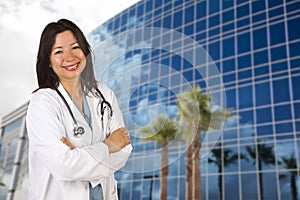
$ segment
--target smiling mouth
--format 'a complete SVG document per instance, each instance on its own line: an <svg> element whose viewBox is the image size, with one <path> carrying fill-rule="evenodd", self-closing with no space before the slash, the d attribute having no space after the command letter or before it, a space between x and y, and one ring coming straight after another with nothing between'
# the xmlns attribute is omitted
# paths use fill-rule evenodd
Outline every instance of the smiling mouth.
<svg viewBox="0 0 300 200"><path fill-rule="evenodd" d="M73 71L77 69L78 69L79 63L77 63L77 64L69 66L63 67L68 71Z"/></svg>

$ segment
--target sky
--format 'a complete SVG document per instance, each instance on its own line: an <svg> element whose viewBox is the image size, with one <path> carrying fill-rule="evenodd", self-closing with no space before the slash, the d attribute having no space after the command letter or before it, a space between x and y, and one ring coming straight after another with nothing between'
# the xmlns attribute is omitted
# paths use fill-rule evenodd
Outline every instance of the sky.
<svg viewBox="0 0 300 200"><path fill-rule="evenodd" d="M33 90L37 88L37 80L35 70L35 65L40 36L42 31L47 24L51 22L56 21L61 18L66 18L76 23L86 35L100 25L112 17L139 1L140 0L71 0L73 1L65 0L0 0L0 84L1 99L0 106L0 119L24 104L29 101L30 95Z"/></svg>

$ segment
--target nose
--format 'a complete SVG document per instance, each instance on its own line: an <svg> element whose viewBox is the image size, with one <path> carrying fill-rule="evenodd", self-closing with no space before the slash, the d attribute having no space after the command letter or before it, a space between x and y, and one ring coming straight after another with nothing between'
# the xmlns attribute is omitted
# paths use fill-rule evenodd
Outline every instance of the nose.
<svg viewBox="0 0 300 200"><path fill-rule="evenodd" d="M75 56L74 55L71 49L67 49L69 50L65 50L64 53L64 60L67 61L73 61Z"/></svg>

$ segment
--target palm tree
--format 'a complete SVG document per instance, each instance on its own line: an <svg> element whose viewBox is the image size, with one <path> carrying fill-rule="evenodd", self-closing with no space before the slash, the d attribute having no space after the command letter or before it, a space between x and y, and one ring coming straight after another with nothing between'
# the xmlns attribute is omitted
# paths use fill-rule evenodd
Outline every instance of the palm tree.
<svg viewBox="0 0 300 200"><path fill-rule="evenodd" d="M201 200L202 198L201 190L200 163L200 151L202 142L201 139L201 132L206 132L211 128L215 129L219 129L222 127L224 120L230 117L230 113L226 110L219 109L214 111L211 110L210 96L208 93L204 94L199 93L201 92L200 87L196 86L189 91L179 94L177 104L179 108L179 117L182 121L186 125L180 128L184 130L180 132L182 133L187 145L186 156L185 155L186 163L186 199L196 199Z"/></svg>
<svg viewBox="0 0 300 200"><path fill-rule="evenodd" d="M225 167L226 167L233 163L240 158L242 159L246 158L244 154L233 154L231 150L227 149L228 150L225 150L221 148L221 144L219 143L218 147L211 150L212 156L213 157L208 158L208 163L214 163L218 168L218 173L219 175L218 180L219 196L219 200L222 200L223 198L223 187L222 189L223 181L223 166ZM223 144L223 148L225 147ZM222 164L223 161L223 165Z"/></svg>
<svg viewBox="0 0 300 200"><path fill-rule="evenodd" d="M162 149L161 154L161 170L160 189L160 199L162 200L166 200L167 198L167 185L168 165L169 165L168 160L168 143L175 138L177 132L177 128L176 124L173 120L169 120L163 116L159 116L157 120L153 122L151 126L143 127L145 128L140 129L140 132L145 133L148 137L143 140L146 141L154 141L160 144L161 144Z"/></svg>
<svg viewBox="0 0 300 200"><path fill-rule="evenodd" d="M296 182L297 172L299 172L300 170L297 166L297 162L295 157L293 156L289 156L291 157L281 157L284 168L287 168L285 169L289 170L290 176L291 174L290 183L292 199L295 200L297 199L297 187ZM286 178L287 176L286 174L282 174L278 177L281 179Z"/></svg>
<svg viewBox="0 0 300 200"><path fill-rule="evenodd" d="M260 199L263 200L264 198L263 194L264 194L263 184L262 173L262 166L263 164L268 165L275 165L275 157L273 149L273 146L269 146L264 143L260 143L259 139L256 143L256 147L250 148L252 147L247 146L246 149L246 150L248 154L253 160L252 165L256 165L257 162L259 174L260 196ZM257 148L257 152L256 150Z"/></svg>

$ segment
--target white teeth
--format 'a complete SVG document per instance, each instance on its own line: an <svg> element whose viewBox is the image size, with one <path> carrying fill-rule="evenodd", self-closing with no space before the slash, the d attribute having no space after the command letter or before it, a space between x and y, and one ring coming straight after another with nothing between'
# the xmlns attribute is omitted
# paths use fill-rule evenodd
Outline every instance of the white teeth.
<svg viewBox="0 0 300 200"><path fill-rule="evenodd" d="M68 70L72 70L76 69L77 65L76 63L75 65L66 67L64 67Z"/></svg>

